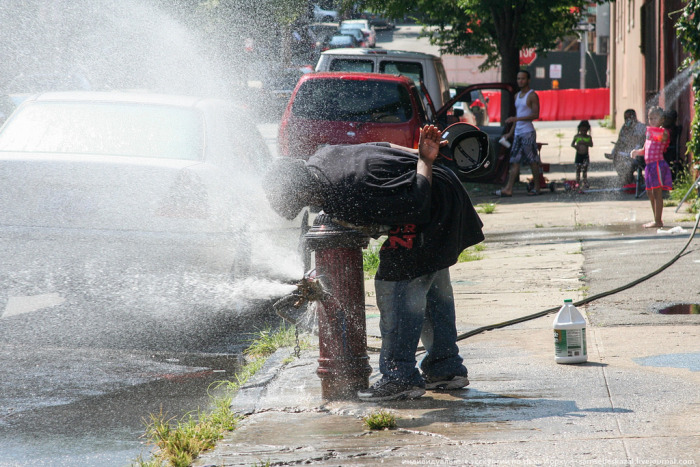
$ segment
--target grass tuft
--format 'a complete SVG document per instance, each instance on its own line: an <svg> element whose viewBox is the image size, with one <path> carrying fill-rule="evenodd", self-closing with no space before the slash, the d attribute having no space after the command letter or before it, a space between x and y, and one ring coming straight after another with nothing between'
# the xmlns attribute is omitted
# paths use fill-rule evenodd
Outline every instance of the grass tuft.
<svg viewBox="0 0 700 467"><path fill-rule="evenodd" d="M181 419L168 418L166 414L162 413L149 415L151 420L147 422L145 435L157 449L152 460L147 461L137 460L139 466L160 466L164 464L175 467L185 467L190 466L196 457L203 451L213 448L218 440L222 438L224 432L234 430L240 418L231 411L230 406L231 398L221 400L216 402L216 409L210 413L187 414Z"/></svg>
<svg viewBox="0 0 700 467"><path fill-rule="evenodd" d="M295 339L296 331L294 326L287 327L283 324L280 328L274 330L269 327L259 332L256 338L251 339L249 347L244 351L244 355L251 357L266 357L272 354L280 348L295 346Z"/></svg>
<svg viewBox="0 0 700 467"><path fill-rule="evenodd" d="M495 212L496 211L497 203L481 203L476 206L477 212L485 214L491 214Z"/></svg>
<svg viewBox="0 0 700 467"><path fill-rule="evenodd" d="M486 245L482 243L468 248L461 252L458 258L458 262L466 262L477 261L483 259L485 255L479 254L486 249Z"/></svg>
<svg viewBox="0 0 700 467"><path fill-rule="evenodd" d="M685 171L678 174L678 175L673 183L673 188L669 193L669 200L680 202L680 201L689 191L694 184L695 180L688 171ZM697 198L697 190L691 190L686 201L690 203L693 200Z"/></svg>
<svg viewBox="0 0 700 467"><path fill-rule="evenodd" d="M260 332L243 354L251 360L235 375L233 380L219 382L216 387L226 386L227 396L212 399L214 409L207 413L187 414L178 420L163 413L153 414L145 421L146 427L144 437L148 439L148 443L156 447L151 459L145 460L140 456L131 464L140 467L161 467L165 466L180 467L190 466L201 452L213 448L218 440L222 438L224 433L235 429L241 418L230 409L232 399L231 394L239 389L262 367L268 356L280 348L296 345L296 336L295 327L282 327L273 331L269 328ZM300 347L305 348L311 347L307 340L300 340Z"/></svg>
<svg viewBox="0 0 700 467"><path fill-rule="evenodd" d="M395 415L383 409L376 412L371 413L367 415L362 418L364 424L368 429L373 430L395 429L397 425Z"/></svg>
<svg viewBox="0 0 700 467"><path fill-rule="evenodd" d="M364 275L365 279L370 279L374 277L377 271L379 264L379 253L380 247L379 243L374 245L370 245L367 249L363 249L363 267Z"/></svg>

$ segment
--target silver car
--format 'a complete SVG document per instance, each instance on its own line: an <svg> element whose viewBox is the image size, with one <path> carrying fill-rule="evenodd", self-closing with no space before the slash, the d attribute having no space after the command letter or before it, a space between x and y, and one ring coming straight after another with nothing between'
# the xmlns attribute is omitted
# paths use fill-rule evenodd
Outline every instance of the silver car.
<svg viewBox="0 0 700 467"><path fill-rule="evenodd" d="M302 276L303 268L298 246L300 224L282 220L268 207L260 182L271 156L264 140L239 106L220 100L138 93L65 92L43 94L27 98L0 130L0 318L18 312L11 307L13 297L52 297L55 303L73 296L110 298L141 308L149 304L172 309L182 306L211 305L223 308L239 307L247 297L236 297L234 287L253 275L276 281Z"/></svg>

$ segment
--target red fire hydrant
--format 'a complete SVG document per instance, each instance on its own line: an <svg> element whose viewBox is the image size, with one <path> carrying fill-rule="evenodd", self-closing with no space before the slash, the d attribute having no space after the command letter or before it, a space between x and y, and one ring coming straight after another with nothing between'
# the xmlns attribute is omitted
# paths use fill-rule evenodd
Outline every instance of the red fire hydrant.
<svg viewBox="0 0 700 467"><path fill-rule="evenodd" d="M315 252L316 273L325 291L318 310L319 342L320 351L317 375L321 378L323 399L355 399L357 391L369 387L369 377L372 371L366 349L365 297L362 249L368 245L370 239L358 231L341 226L333 222L329 216L321 212L305 236L306 247Z"/></svg>

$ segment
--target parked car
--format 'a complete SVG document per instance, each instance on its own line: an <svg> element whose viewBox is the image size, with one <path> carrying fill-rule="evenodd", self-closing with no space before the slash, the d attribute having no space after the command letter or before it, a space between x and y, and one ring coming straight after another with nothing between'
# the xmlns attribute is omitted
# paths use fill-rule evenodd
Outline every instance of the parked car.
<svg viewBox="0 0 700 467"><path fill-rule="evenodd" d="M308 26L313 33L316 39L316 50L320 51L327 50L327 46L330 40L334 35L338 34L338 25L330 23L315 23Z"/></svg>
<svg viewBox="0 0 700 467"><path fill-rule="evenodd" d="M430 54L392 50L363 48L359 49L336 49L322 52L316 66L316 71L347 71L383 73L408 76L420 87L422 82L427 90L429 97L436 109L441 107L450 99L449 84L443 63L440 57Z"/></svg>
<svg viewBox="0 0 700 467"><path fill-rule="evenodd" d="M374 141L387 141L409 147L417 147L419 128L430 121L414 82L407 77L369 73L351 73L310 73L300 79L292 95L279 128L278 145L280 155L308 159L320 146L328 144L350 144Z"/></svg>
<svg viewBox="0 0 700 467"><path fill-rule="evenodd" d="M278 149L281 156L308 159L319 147L330 144L352 144L381 141L393 143L408 147L417 147L419 128L428 123L435 123L443 129L459 120L459 115L454 113L454 105L482 88L502 91L503 105L514 110L514 89L509 84L495 83L471 86L460 90L454 97L437 111L430 102L427 108L414 81L407 77L387 74L352 72L318 72L306 75L299 80L285 111L279 128ZM483 169L477 174L468 175L457 173L463 181L503 183L507 175L509 154L507 148L497 143L505 130L503 126L482 126L481 130L489 135L489 157ZM456 169L454 162L444 161L446 165Z"/></svg>
<svg viewBox="0 0 700 467"><path fill-rule="evenodd" d="M367 47L367 41L364 35L360 29L356 28L346 28L340 27L338 33L338 34L343 35L348 35L354 37L360 47Z"/></svg>
<svg viewBox="0 0 700 467"><path fill-rule="evenodd" d="M338 12L334 10L330 10L321 8L318 4L313 4L313 16L316 22L338 22Z"/></svg>
<svg viewBox="0 0 700 467"><path fill-rule="evenodd" d="M328 50L342 48L356 48L360 46L357 40L353 35L338 34L333 36L332 36L326 45L324 50Z"/></svg>
<svg viewBox="0 0 700 467"><path fill-rule="evenodd" d="M376 30L384 29L391 30L395 28L394 22L385 17L378 14L367 11L361 13L361 18L369 20L370 25L375 27Z"/></svg>
<svg viewBox="0 0 700 467"><path fill-rule="evenodd" d="M373 48L376 46L376 31L374 27L370 25L369 21L365 19L355 19L351 20L345 20L341 22L340 26L341 30L348 28L357 28L363 33L364 37L364 41L368 47Z"/></svg>
<svg viewBox="0 0 700 467"><path fill-rule="evenodd" d="M259 181L271 157L265 142L241 107L221 100L137 93L66 92L35 95L27 98L0 129L0 248L13 254L4 257L0 271L0 304L7 292L15 295L58 294L104 294L118 301L137 294L139 307L152 299L172 310L182 305L238 306L219 294L232 282L253 273L272 278L290 277L279 264L279 257L294 258L298 242L300 224L281 220L268 206ZM304 270L299 261L298 278Z"/></svg>

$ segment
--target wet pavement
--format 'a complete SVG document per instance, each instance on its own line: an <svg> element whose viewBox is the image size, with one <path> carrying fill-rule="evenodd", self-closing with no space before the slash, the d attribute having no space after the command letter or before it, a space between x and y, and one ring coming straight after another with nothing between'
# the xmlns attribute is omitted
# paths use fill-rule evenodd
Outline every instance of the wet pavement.
<svg viewBox="0 0 700 467"><path fill-rule="evenodd" d="M589 361L582 365L555 364L551 315L470 337L458 342L472 381L467 389L448 392L429 391L419 400L384 403L322 400L320 379L316 375L318 349L304 351L300 358L289 359L291 349L280 350L236 397L232 407L247 417L242 425L194 463L198 466L311 465L345 466L350 465L694 465L700 462L700 314L663 314L659 311L677 304L700 303L700 238L696 237L682 256L664 271L636 286L579 307L587 319ZM487 236L482 260L455 265L451 270L457 309L457 328L460 333L559 306L566 297L576 301L619 287L653 271L671 259L687 241L696 219L683 210L664 209L666 228L659 232L640 227L652 217L648 200L607 189L615 176L603 156L615 135L594 125L592 188L607 188L590 194L563 193L560 181L573 176L573 158L568 147L576 124L541 128L539 139L550 140L542 159L553 164L548 178L560 184L557 192L531 198L521 191L506 200L488 196L487 187L470 191L475 203L499 202L495 213L482 215ZM366 282L366 310L369 347L379 347L378 315L371 281ZM365 429L361 417L385 408L397 417L397 429L377 432ZM372 381L377 380L377 353L371 351ZM686 230L684 234L668 233L676 225ZM553 143L560 139L564 145L561 156Z"/></svg>

